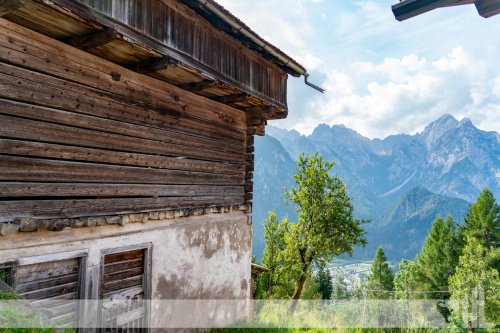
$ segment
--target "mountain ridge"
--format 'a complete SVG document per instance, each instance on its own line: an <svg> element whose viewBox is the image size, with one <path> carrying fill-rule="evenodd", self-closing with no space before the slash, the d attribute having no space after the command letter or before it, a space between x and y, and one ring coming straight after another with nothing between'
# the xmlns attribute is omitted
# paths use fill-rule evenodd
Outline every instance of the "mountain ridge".
<svg viewBox="0 0 500 333"><path fill-rule="evenodd" d="M383 139L369 139L343 125L319 125L311 135L302 135L296 131L268 126L268 136L256 138L256 154L254 200L254 219L256 227L255 242L255 254L259 255L263 247L259 228L269 209L277 210L278 216L287 216L292 220L296 219L294 206L284 203L282 190L293 185L292 177L295 167L295 160L300 152L312 153L319 152L325 159L336 161L332 173L341 177L346 184L354 205L356 216L374 221L367 227L368 232L374 235L388 211L407 193L415 189L424 189L429 192L420 194L436 204L434 213L440 213L437 203L441 201L432 195L440 195L450 202L456 199L462 200L460 204L450 204L457 212L450 212L457 216L479 193L487 185L497 198L500 193L500 135L495 132L487 132L476 128L469 119L456 120L452 115L445 115L426 126L422 132L413 135L405 134L391 135ZM417 222L423 226L432 223L426 220ZM425 214L425 219L431 218Z"/></svg>

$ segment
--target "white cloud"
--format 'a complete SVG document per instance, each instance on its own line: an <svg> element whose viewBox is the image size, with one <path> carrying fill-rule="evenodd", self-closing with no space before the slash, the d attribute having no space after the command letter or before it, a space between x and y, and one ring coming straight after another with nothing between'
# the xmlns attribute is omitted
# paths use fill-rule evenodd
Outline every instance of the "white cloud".
<svg viewBox="0 0 500 333"><path fill-rule="evenodd" d="M468 117L485 129L497 131L500 127L499 117L500 111L500 79L493 70L488 76L474 66L477 62L461 47L457 47L447 55L434 61L415 55L410 55L400 58L386 58L381 63L365 62L355 62L345 71L333 69L328 72L325 84L328 94L323 97L312 100L308 108L316 112L306 114L306 118L296 129L309 134L317 124L313 119L318 119L328 124L343 124L370 137L383 137L396 133L414 133L421 130L428 123L446 113L450 113L459 117Z"/></svg>

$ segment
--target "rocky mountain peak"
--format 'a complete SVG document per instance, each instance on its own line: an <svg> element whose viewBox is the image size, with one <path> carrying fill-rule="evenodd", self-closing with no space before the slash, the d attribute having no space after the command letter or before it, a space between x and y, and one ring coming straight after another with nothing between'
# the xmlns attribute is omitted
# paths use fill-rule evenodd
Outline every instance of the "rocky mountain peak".
<svg viewBox="0 0 500 333"><path fill-rule="evenodd" d="M429 148L441 137L446 133L456 128L461 123L451 115L447 114L440 117L440 118L426 126L422 133L422 137L426 146Z"/></svg>

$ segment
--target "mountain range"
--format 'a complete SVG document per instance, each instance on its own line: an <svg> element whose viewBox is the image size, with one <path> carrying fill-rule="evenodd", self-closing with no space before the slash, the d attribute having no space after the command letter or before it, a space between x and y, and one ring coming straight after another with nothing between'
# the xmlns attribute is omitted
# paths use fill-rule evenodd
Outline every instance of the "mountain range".
<svg viewBox="0 0 500 333"><path fill-rule="evenodd" d="M342 125L329 126L322 123L308 136L268 125L266 137L257 137L255 145L254 204L254 254L259 258L264 248L262 223L268 211L273 210L280 216L287 216L292 222L297 220L295 207L283 199L284 190L293 186L293 175L295 171L295 161L301 152L312 153L317 152L326 159L336 162L331 174L341 177L346 184L355 209L355 217L372 220L365 227L369 243L367 247L355 249L354 257L358 259L370 259L378 245L382 245L391 260L412 259L418 251L436 215L452 215L457 222L461 224L463 214L484 187L489 187L497 199L500 192L500 135L495 132L486 132L475 127L469 119L459 121L450 115L445 115L425 127L423 131L414 135L400 134L381 139L369 139Z"/></svg>

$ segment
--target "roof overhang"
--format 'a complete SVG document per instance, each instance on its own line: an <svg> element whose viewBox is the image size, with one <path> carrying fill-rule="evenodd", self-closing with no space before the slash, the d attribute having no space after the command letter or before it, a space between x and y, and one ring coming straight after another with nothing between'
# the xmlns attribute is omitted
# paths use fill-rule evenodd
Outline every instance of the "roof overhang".
<svg viewBox="0 0 500 333"><path fill-rule="evenodd" d="M251 271L252 275L257 275L261 273L269 272L272 271L268 268L261 265L255 263L251 263Z"/></svg>
<svg viewBox="0 0 500 333"><path fill-rule="evenodd" d="M500 0L404 0L397 4L392 6L392 10L396 19L402 21L419 15L432 10L439 8L456 6L474 4L479 14L483 17L487 18L496 15L500 13Z"/></svg>

